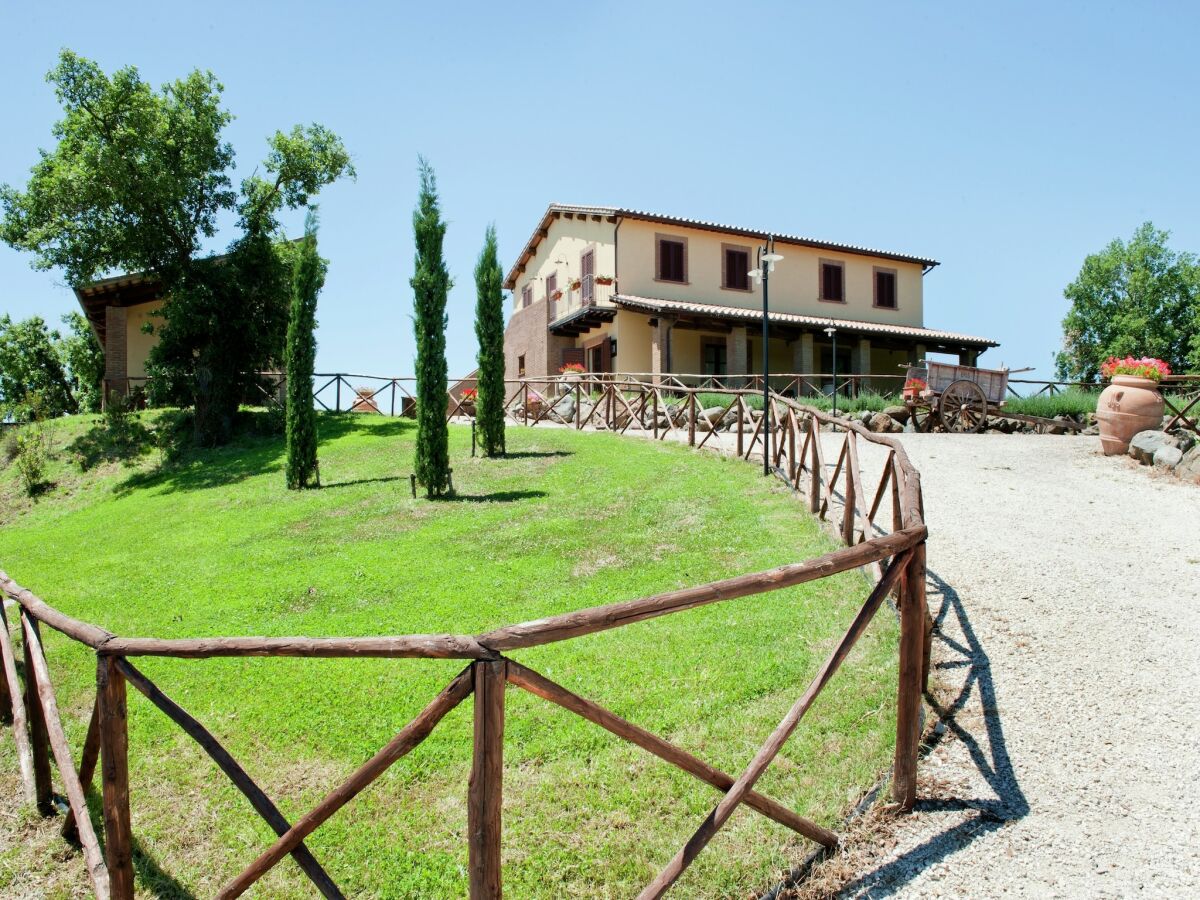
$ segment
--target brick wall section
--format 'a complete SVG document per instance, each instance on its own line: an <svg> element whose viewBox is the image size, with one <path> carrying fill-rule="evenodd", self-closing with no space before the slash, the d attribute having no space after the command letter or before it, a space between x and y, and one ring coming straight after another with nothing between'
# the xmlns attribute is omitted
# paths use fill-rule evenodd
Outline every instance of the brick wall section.
<svg viewBox="0 0 1200 900"><path fill-rule="evenodd" d="M105 310L105 379L108 384L108 391L117 390L124 393L127 386L127 320L126 309L122 307L108 306Z"/></svg>
<svg viewBox="0 0 1200 900"><path fill-rule="evenodd" d="M748 373L748 335L747 328L743 326L738 326L733 328L727 336L726 362L728 375L743 375Z"/></svg>
<svg viewBox="0 0 1200 900"><path fill-rule="evenodd" d="M519 377L518 356L525 355L525 376L533 378L557 374L561 364L562 350L576 346L573 338L551 335L548 331L550 303L543 299L533 303L528 307L515 311L511 317L505 332L505 380L515 380Z"/></svg>

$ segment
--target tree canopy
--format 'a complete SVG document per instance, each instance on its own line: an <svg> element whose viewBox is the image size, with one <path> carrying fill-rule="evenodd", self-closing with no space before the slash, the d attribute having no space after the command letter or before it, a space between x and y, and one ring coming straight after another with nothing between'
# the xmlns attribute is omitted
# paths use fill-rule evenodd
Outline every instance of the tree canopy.
<svg viewBox="0 0 1200 900"><path fill-rule="evenodd" d="M0 239L33 255L35 268L62 268L71 284L84 284L113 271L149 272L161 278L167 298L150 367L173 400L188 398L196 405L197 433L207 442L220 441L253 372L281 361L290 287L290 252L281 245L277 215L281 210L302 207L327 184L356 173L341 140L324 126L312 124L272 135L262 167L234 189L231 173L236 155L222 133L233 117L221 102L223 87L211 72L195 71L155 91L131 65L107 76L96 63L65 49L48 78L64 111L53 131L57 146L41 153L25 189L0 186ZM199 253L203 238L213 238L222 212L236 212L240 232L220 265Z"/></svg>
<svg viewBox="0 0 1200 900"><path fill-rule="evenodd" d="M1194 254L1175 251L1168 246L1169 233L1144 222L1127 243L1116 238L1104 250L1086 257L1078 276L1063 292L1072 305L1063 322L1063 349L1056 357L1058 375L1063 378L1087 381L1098 379L1101 364L1110 356L1149 356L1165 360L1175 372L1200 371L1200 264Z"/></svg>
<svg viewBox="0 0 1200 900"><path fill-rule="evenodd" d="M18 322L5 315L0 317L0 419L10 415L18 419L26 419L35 413L51 417L83 411L98 411L100 403L100 383L103 376L103 359L98 342L83 317L77 313L70 313L62 318L70 330L66 336L50 328L39 315Z"/></svg>

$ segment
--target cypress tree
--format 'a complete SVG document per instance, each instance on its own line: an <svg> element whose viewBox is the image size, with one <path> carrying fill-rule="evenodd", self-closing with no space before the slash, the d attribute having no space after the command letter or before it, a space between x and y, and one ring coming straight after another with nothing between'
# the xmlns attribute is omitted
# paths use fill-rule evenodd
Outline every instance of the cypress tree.
<svg viewBox="0 0 1200 900"><path fill-rule="evenodd" d="M287 381L286 413L287 485L289 489L319 487L316 418L312 395L312 381L315 363L316 343L315 335L317 298L324 282L327 264L317 253L317 212L312 208L306 218L305 235L294 263L285 357Z"/></svg>
<svg viewBox="0 0 1200 900"><path fill-rule="evenodd" d="M446 309L447 295L452 283L443 258L443 241L446 227L440 216L434 171L423 157L419 159L420 193L413 220L416 249L415 272L410 283L414 291L414 321L416 345L417 434L415 460L415 474L431 499L449 492L449 466L447 414Z"/></svg>
<svg viewBox="0 0 1200 900"><path fill-rule="evenodd" d="M485 242L474 271L477 293L475 328L478 342L478 362L476 410L476 422L485 455L491 457L505 454L504 382L505 366L504 355L502 271L499 263L495 228L492 224L486 231Z"/></svg>

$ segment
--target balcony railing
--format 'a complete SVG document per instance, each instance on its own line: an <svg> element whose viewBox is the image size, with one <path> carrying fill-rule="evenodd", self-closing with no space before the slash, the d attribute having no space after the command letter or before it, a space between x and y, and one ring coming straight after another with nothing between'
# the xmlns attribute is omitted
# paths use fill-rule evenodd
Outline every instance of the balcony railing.
<svg viewBox="0 0 1200 900"><path fill-rule="evenodd" d="M593 306L611 306L615 287L612 282L600 283L593 274L581 278L578 287L573 287L570 283L563 289L561 297L555 303L552 319L557 320L581 308Z"/></svg>

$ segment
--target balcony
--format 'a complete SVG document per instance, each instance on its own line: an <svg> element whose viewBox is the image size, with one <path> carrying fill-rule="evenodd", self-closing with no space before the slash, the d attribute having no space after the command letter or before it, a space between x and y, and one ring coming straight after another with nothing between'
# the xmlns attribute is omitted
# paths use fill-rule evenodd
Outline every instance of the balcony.
<svg viewBox="0 0 1200 900"><path fill-rule="evenodd" d="M611 307L615 287L609 278L607 284L600 283L597 279L605 276L588 275L579 280L578 286L574 287L569 283L563 290L560 298L553 301L551 321L557 321L581 309L598 306Z"/></svg>
<svg viewBox="0 0 1200 900"><path fill-rule="evenodd" d="M605 321L611 321L615 314L616 307L612 300L616 286L607 278L589 275L580 280L577 286L567 284L558 300L550 300L553 305L549 329L552 333L567 336L578 335ZM600 277L609 283L600 283Z"/></svg>

